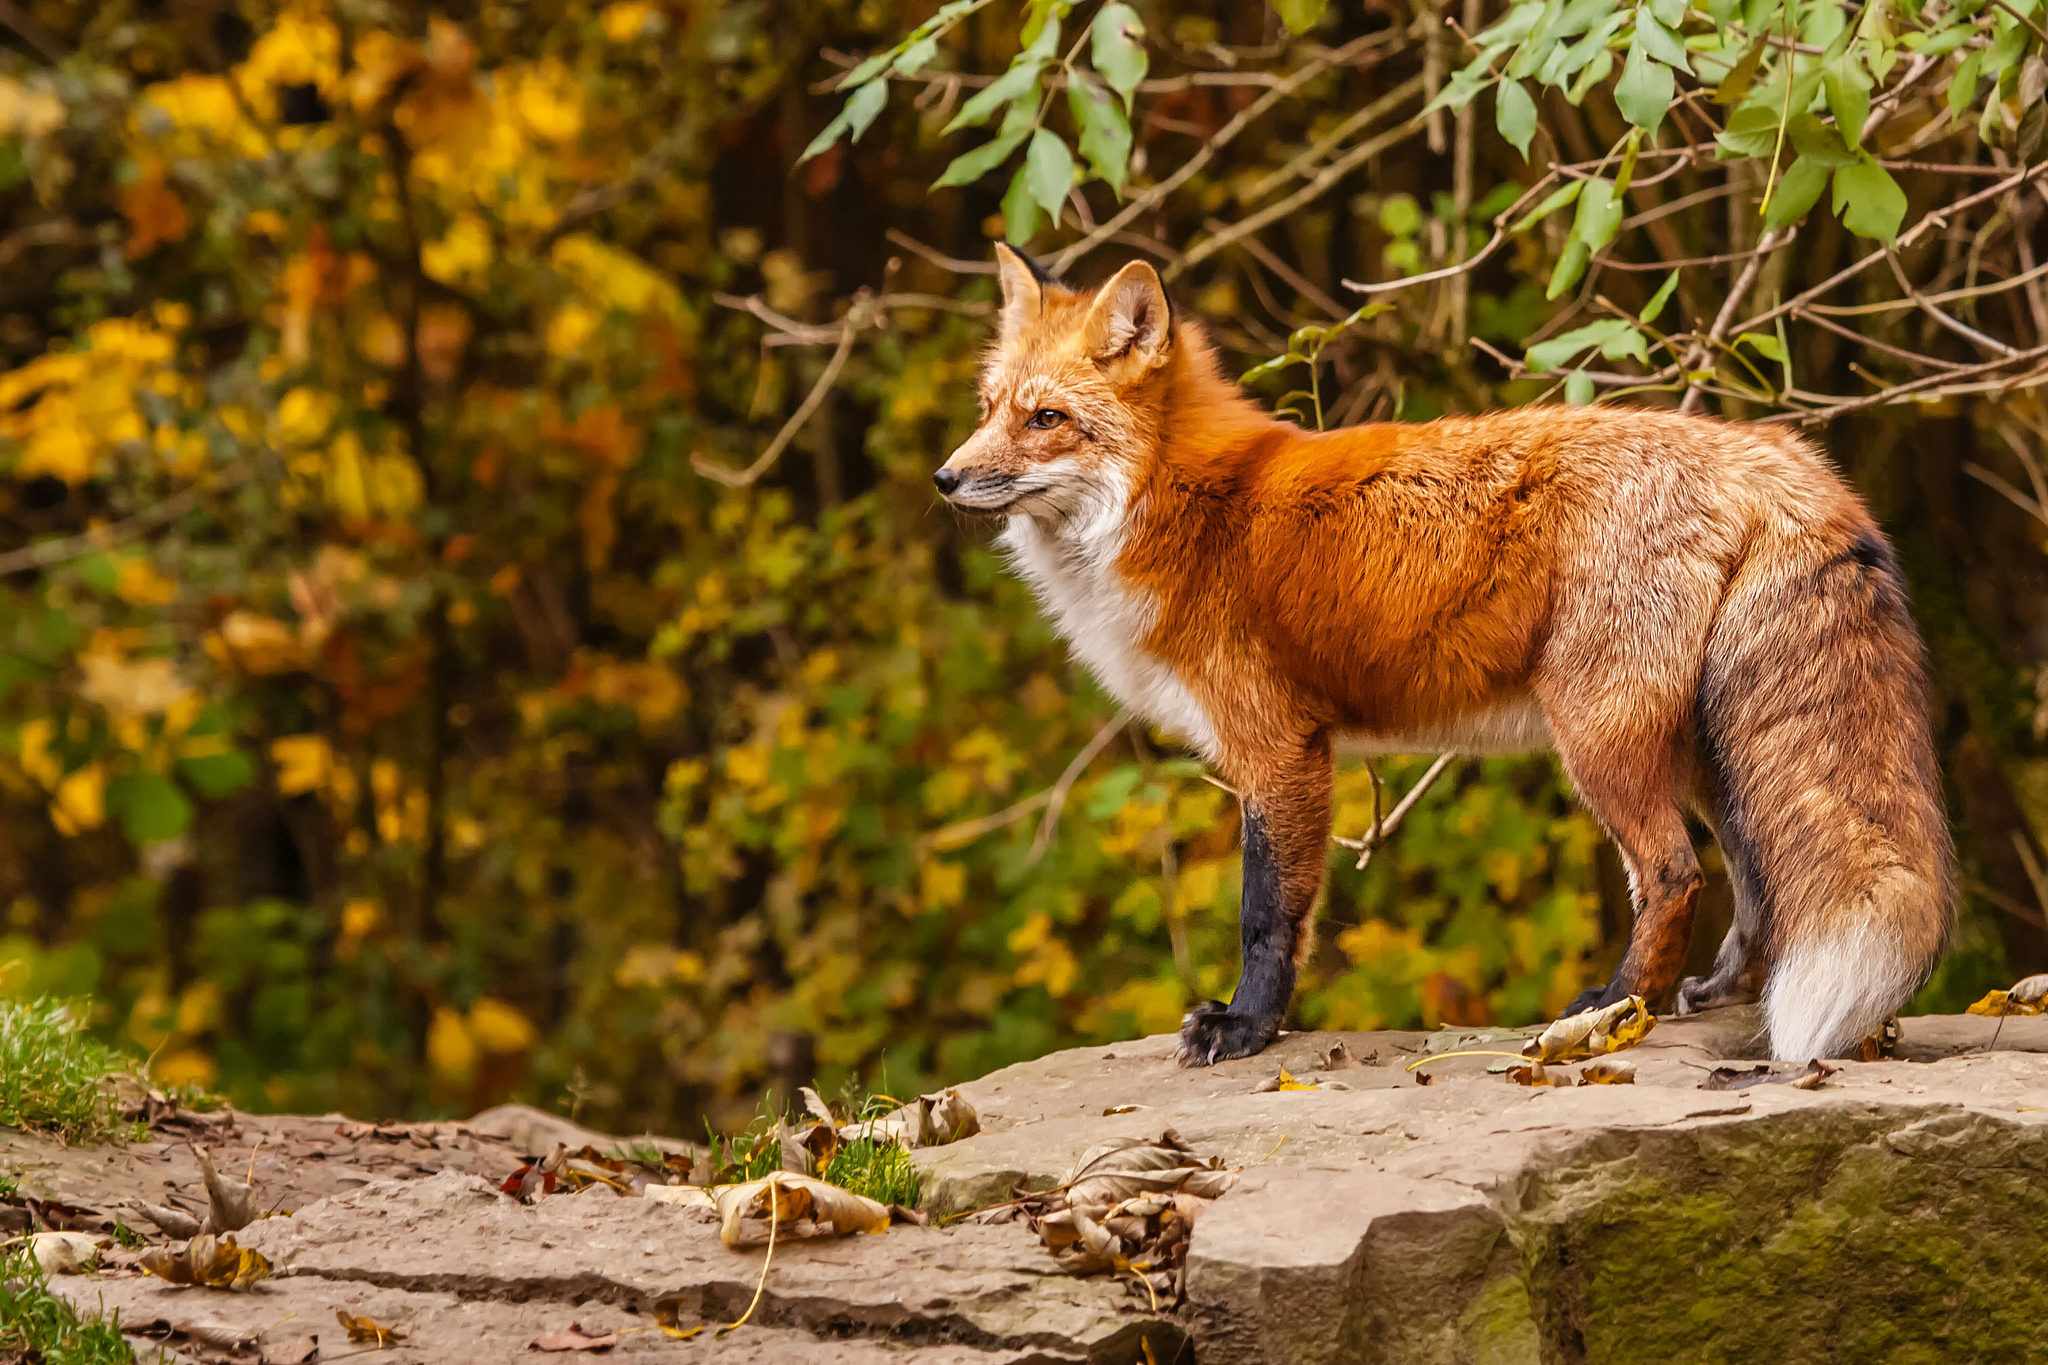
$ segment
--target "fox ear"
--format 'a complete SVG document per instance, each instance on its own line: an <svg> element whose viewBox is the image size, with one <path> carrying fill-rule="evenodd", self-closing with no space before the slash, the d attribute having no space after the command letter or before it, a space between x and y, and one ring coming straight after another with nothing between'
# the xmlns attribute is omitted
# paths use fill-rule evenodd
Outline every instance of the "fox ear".
<svg viewBox="0 0 2048 1365"><path fill-rule="evenodd" d="M1042 276L1022 254L1005 243L997 243L994 249L1003 302L1000 315L1000 333L1005 336L1013 335L1026 322L1040 313L1043 303Z"/></svg>
<svg viewBox="0 0 2048 1365"><path fill-rule="evenodd" d="M1132 261L1099 290L1086 322L1085 340L1090 354L1101 362L1129 355L1146 369L1163 359L1170 343L1172 322L1170 306L1156 271L1144 261Z"/></svg>

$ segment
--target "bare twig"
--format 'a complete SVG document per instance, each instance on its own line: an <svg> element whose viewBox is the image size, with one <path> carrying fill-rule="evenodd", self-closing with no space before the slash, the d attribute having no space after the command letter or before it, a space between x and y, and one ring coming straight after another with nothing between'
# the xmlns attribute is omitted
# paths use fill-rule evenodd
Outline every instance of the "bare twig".
<svg viewBox="0 0 2048 1365"><path fill-rule="evenodd" d="M1119 710L1073 758L1053 785L992 814L945 826L919 839L919 855L960 847L1043 809L1048 811L1034 839L1028 865L1035 865L1049 844L1069 791L1089 765L1132 718L1127 710Z"/></svg>
<svg viewBox="0 0 2048 1365"><path fill-rule="evenodd" d="M1375 828L1363 839L1351 839L1332 834L1331 842L1359 851L1359 857L1355 865L1357 869L1365 868L1373 856L1397 830L1406 816L1455 759L1456 753L1445 753L1439 755L1432 765L1396 805L1382 823L1376 819Z"/></svg>
<svg viewBox="0 0 2048 1365"><path fill-rule="evenodd" d="M811 418L835 383L850 353L861 325L860 310L850 310L841 326L838 346L804 401L762 453L751 465L739 470L710 459L699 452L692 452L691 464L701 474L728 487L746 487L759 479Z"/></svg>
<svg viewBox="0 0 2048 1365"><path fill-rule="evenodd" d="M1767 232L1750 254L1751 258L1729 292L1706 338L1696 342L1687 355L1681 369L1689 374L1696 371L1710 356L1712 347L1720 344L1729 330L1731 319L1760 272L1767 255L1792 237L1797 231L1796 226ZM1680 405L1680 412L1696 412L1703 396L1699 380L1688 379L1685 393Z"/></svg>
<svg viewBox="0 0 2048 1365"><path fill-rule="evenodd" d="M170 523L199 508L208 497L244 483L258 471L258 461L242 461L224 468L209 487L191 487L129 517L73 536L45 541L0 555L0 576L50 566L125 543L150 530Z"/></svg>

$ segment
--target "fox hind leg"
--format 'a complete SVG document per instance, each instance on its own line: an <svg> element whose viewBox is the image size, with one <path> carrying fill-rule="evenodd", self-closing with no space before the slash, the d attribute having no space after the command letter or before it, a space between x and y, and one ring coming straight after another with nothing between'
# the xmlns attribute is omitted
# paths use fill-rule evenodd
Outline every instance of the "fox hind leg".
<svg viewBox="0 0 2048 1365"><path fill-rule="evenodd" d="M1764 937L1759 889L1755 883L1756 872L1739 831L1709 809L1703 811L1712 827L1731 881L1734 904L1733 921L1715 957L1713 969L1707 977L1690 977L1681 982L1675 1001L1676 1013L1686 1015L1724 1006L1752 1003L1760 996L1765 965L1761 949Z"/></svg>

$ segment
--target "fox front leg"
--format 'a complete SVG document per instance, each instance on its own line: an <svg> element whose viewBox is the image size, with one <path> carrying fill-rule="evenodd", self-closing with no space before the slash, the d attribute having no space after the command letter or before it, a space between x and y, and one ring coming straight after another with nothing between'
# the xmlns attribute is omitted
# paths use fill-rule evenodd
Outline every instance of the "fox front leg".
<svg viewBox="0 0 2048 1365"><path fill-rule="evenodd" d="M1310 914L1324 874L1331 801L1330 755L1327 740L1317 739L1289 759L1266 794L1245 794L1242 825L1243 885L1240 914L1242 971L1229 1006L1212 1000L1193 1008L1184 1018L1177 1055L1182 1065L1201 1066L1258 1053L1278 1035L1296 984L1298 959L1307 945Z"/></svg>

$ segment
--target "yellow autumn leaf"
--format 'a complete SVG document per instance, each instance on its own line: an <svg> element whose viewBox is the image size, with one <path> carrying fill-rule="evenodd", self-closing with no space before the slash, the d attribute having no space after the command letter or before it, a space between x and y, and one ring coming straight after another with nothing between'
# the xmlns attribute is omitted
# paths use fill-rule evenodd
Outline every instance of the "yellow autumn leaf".
<svg viewBox="0 0 2048 1365"><path fill-rule="evenodd" d="M119 567L115 589L116 595L133 606L162 606L174 600L177 590L175 582L161 574L147 556L123 560Z"/></svg>
<svg viewBox="0 0 2048 1365"><path fill-rule="evenodd" d="M56 785L50 809L52 819L60 833L68 837L99 827L105 820L105 770L97 761L69 774Z"/></svg>
<svg viewBox="0 0 2048 1365"><path fill-rule="evenodd" d="M597 328L600 319L594 311L576 303L568 303L559 308L550 320L545 333L546 350L558 358L573 354Z"/></svg>
<svg viewBox="0 0 2048 1365"><path fill-rule="evenodd" d="M438 1079L453 1082L466 1081L474 1073L480 1051L461 1014L450 1006L440 1006L434 1011L428 1030L426 1054L429 1067Z"/></svg>
<svg viewBox="0 0 2048 1365"><path fill-rule="evenodd" d="M534 1027L522 1013L505 1001L486 996L478 999L469 1010L467 1025L468 1034L485 1054L510 1055L527 1052L534 1046L538 1036Z"/></svg>
<svg viewBox="0 0 2048 1365"><path fill-rule="evenodd" d="M452 286L462 285L486 269L493 259L494 250L489 230L483 219L474 213L464 213L457 217L443 237L421 248L421 269L431 278Z"/></svg>
<svg viewBox="0 0 2048 1365"><path fill-rule="evenodd" d="M1630 996L1602 1009L1586 1011L1554 1022L1523 1048L1523 1055L1549 1064L1608 1054L1637 1045L1657 1025L1642 996Z"/></svg>
<svg viewBox="0 0 2048 1365"><path fill-rule="evenodd" d="M276 782L280 795L291 796L319 790L327 785L334 768L334 757L330 742L323 736L312 734L278 737L270 746L271 758L277 769Z"/></svg>
<svg viewBox="0 0 2048 1365"><path fill-rule="evenodd" d="M63 102L52 92L11 79L0 78L0 136L24 139L40 138L62 126L67 118Z"/></svg>
<svg viewBox="0 0 2048 1365"><path fill-rule="evenodd" d="M601 22L606 38L613 43L624 44L641 37L647 30L650 18L654 15L654 6L646 0L621 0L606 6L601 13Z"/></svg>
<svg viewBox="0 0 2048 1365"><path fill-rule="evenodd" d="M280 401L273 429L276 438L281 445L298 446L309 445L326 435L334 423L338 406L335 397L326 390L303 386L289 390Z"/></svg>

